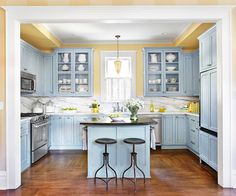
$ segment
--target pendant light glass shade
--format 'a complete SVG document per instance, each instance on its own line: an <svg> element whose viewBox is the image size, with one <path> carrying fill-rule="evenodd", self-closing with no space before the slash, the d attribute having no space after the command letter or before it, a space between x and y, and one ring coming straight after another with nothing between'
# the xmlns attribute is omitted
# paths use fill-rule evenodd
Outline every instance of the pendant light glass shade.
<svg viewBox="0 0 236 196"><path fill-rule="evenodd" d="M116 35L115 37L117 38L117 58L114 63L116 72L118 73L116 74L119 74L121 70L121 66L122 64L119 58L119 41L120 35Z"/></svg>

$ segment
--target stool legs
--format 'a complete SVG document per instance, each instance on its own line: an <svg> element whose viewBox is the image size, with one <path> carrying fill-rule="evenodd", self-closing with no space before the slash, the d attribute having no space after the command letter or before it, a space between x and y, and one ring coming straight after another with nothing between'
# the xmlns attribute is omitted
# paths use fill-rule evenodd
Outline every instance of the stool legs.
<svg viewBox="0 0 236 196"><path fill-rule="evenodd" d="M122 177L122 185L123 183L123 179L127 179L131 181L132 183L133 181L135 192L136 190L136 168L141 172L144 178L144 184L145 182L145 175L143 171L138 167L137 162L137 153L135 151L135 146L133 143L133 151L131 153L131 163L129 167L123 172ZM134 177L132 181L132 178L125 177L125 173L130 169L132 168L133 166Z"/></svg>
<svg viewBox="0 0 236 196"><path fill-rule="evenodd" d="M105 181L106 186L106 190L108 190L108 184L110 180L115 178L116 180L116 186L117 184L117 175L115 170L110 166L109 161L109 153L107 151L107 144L105 144L105 152L103 154L103 163L101 167L100 166L98 170L96 170L94 180L95 185L96 183L96 179L99 179L103 181L104 183ZM106 178L103 178L97 177L97 173L105 166L105 170ZM113 177L109 178L108 175L108 167L114 172L115 176L116 177Z"/></svg>

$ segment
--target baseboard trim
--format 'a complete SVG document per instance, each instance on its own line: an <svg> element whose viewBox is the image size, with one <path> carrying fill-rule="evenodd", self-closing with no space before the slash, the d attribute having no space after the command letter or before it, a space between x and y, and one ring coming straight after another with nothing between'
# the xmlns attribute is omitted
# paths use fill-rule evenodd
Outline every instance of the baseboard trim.
<svg viewBox="0 0 236 196"><path fill-rule="evenodd" d="M232 170L231 177L231 184L232 188L236 188L236 170Z"/></svg>
<svg viewBox="0 0 236 196"><path fill-rule="evenodd" d="M6 175L7 177L6 172L6 171L0 171L0 190L6 190L7 188L7 182Z"/></svg>

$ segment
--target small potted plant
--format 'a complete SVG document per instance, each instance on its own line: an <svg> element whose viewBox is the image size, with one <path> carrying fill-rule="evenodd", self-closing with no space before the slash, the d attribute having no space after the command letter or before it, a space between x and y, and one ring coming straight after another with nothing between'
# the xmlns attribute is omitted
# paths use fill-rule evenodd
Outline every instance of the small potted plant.
<svg viewBox="0 0 236 196"><path fill-rule="evenodd" d="M144 102L139 99L136 99L132 98L128 100L125 105L131 113L130 118L131 121L137 121L138 119L138 115L137 117L138 111L138 110L144 107Z"/></svg>
<svg viewBox="0 0 236 196"><path fill-rule="evenodd" d="M94 101L91 105L90 107L91 107L93 113L99 113L99 109L100 105L95 99Z"/></svg>

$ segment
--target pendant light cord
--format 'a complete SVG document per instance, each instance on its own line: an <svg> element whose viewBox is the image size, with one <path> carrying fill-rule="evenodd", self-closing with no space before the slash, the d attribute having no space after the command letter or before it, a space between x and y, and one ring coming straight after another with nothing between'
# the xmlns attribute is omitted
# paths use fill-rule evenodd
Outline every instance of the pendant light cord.
<svg viewBox="0 0 236 196"><path fill-rule="evenodd" d="M119 59L119 41L120 35L116 35L115 37L117 38L117 59Z"/></svg>

